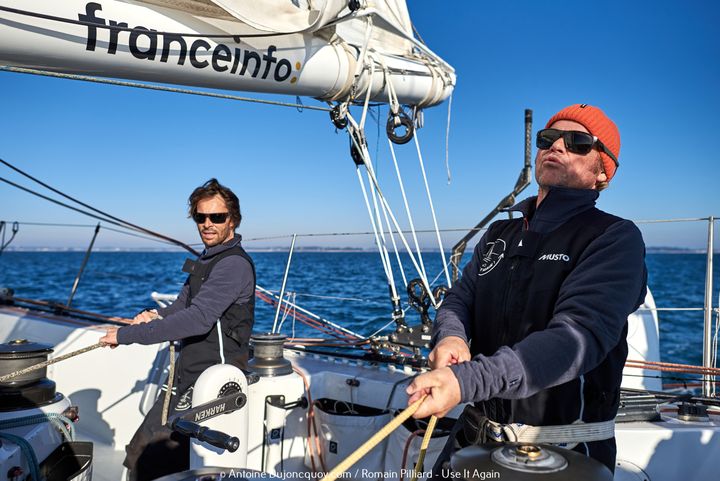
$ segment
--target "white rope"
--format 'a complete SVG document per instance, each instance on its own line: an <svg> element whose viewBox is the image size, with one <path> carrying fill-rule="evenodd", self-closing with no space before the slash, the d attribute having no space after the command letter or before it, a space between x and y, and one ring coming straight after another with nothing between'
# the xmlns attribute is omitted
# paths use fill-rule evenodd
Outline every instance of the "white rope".
<svg viewBox="0 0 720 481"><path fill-rule="evenodd" d="M387 323L379 329L366 337L371 338L378 334L384 330L392 324L394 324L396 321L393 319Z"/></svg>
<svg viewBox="0 0 720 481"><path fill-rule="evenodd" d="M356 170L361 189L371 223L375 240L381 259L382 265L389 283L392 275L389 271L383 251L375 220L369 200L364 182L362 178L362 174L358 166ZM352 135L350 136L352 140L356 145L356 148L360 149L354 139Z"/></svg>
<svg viewBox="0 0 720 481"><path fill-rule="evenodd" d="M409 206L405 190L395 152L392 142L388 138L388 141L400 189L403 200L406 213L409 222L410 230L418 256L423 276L427 277L426 271L425 269L413 219Z"/></svg>
<svg viewBox="0 0 720 481"><path fill-rule="evenodd" d="M425 186L434 226L437 240L442 260L448 286L448 287L452 287L450 275L447 266L445 254L440 234L433 201L431 195L423 160L423 158L419 143L419 137L416 129L414 137L417 152L421 170Z"/></svg>
<svg viewBox="0 0 720 481"><path fill-rule="evenodd" d="M366 169L369 174L368 176L376 189L380 200L388 210L389 215L395 230L399 233L402 231L394 214L383 194L380 188L372 167L372 163L365 162ZM400 238L412 262L426 288L430 293L430 287L426 277L422 275L422 272L408 243L404 235L400 234ZM366 161L369 159L369 154L365 145L359 145L351 134L352 141L356 147ZM348 129L350 132L350 125L353 129L357 129L357 124L353 117L348 113L348 117L349 124ZM432 302L435 307L436 304L434 298L430 296Z"/></svg>
<svg viewBox="0 0 720 481"><path fill-rule="evenodd" d="M387 211L384 205L382 205L382 211L385 219L385 223L388 227L388 234L392 243L393 249L403 281L403 285L407 287L407 281L403 266L397 246L392 228L388 218ZM360 129L364 130L364 126L366 115L369 110L369 102L371 89L368 88L364 105L363 112L360 124ZM372 85L375 71L374 64L370 63L370 85ZM394 297L393 300L400 300L395 285L394 275L392 281ZM375 189L373 189L373 200L377 213L377 204L375 200ZM392 265L386 251L388 265L390 266L390 270L392 273ZM384 227L381 227L383 242L385 245ZM378 214L378 224L382 226L383 224ZM370 55L370 58L374 60L374 56ZM376 119L379 127L379 118ZM381 57L379 62L382 62Z"/></svg>
<svg viewBox="0 0 720 481"><path fill-rule="evenodd" d="M372 181L370 172L374 170L373 169L369 155L364 157L366 167L367 165L366 172L370 186L374 209L379 232L382 243L382 250L381 254L384 258L387 265L388 281L391 291L392 302L399 301L399 294L398 294L389 254L387 248L385 236L385 229L378 205L377 199L380 194L378 191L378 187ZM385 214L385 218L387 221L387 212L385 207L383 204L383 213ZM388 230L390 233L392 240L392 230L388 222Z"/></svg>
<svg viewBox="0 0 720 481"><path fill-rule="evenodd" d="M278 327L278 331L276 332L280 333L282 329L282 327L290 312L290 309L285 309L285 311ZM288 292L287 294L288 300L292 299L293 303L295 302L295 293L293 292ZM293 306L292 310L293 312L293 319L295 319L296 315L296 310Z"/></svg>
<svg viewBox="0 0 720 481"><path fill-rule="evenodd" d="M376 304L380 304L380 302L372 299L367 299L348 297L335 296L319 295L307 293L303 293L294 291L292 293L294 297L308 297L324 299L332 300L347 301L352 301L368 303Z"/></svg>
<svg viewBox="0 0 720 481"><path fill-rule="evenodd" d="M219 350L220 354L221 364L225 364L224 346L220 319L218 319L216 325L217 323L217 328L219 343Z"/></svg>
<svg viewBox="0 0 720 481"><path fill-rule="evenodd" d="M388 218L387 212L384 208L383 211L385 217L385 221L388 226L389 233L398 265L403 282L403 286L407 289L408 282L405 273L404 268L397 245L395 239L395 234L391 227L390 222Z"/></svg>
<svg viewBox="0 0 720 481"><path fill-rule="evenodd" d="M393 302L399 301L399 296L395 282L394 276L385 238L385 230L377 200L377 189L371 181L369 172L372 170L371 160L369 155L363 155L365 163L370 165L367 169L370 185L370 192L372 197L375 216L374 225L377 225L377 229L380 241L378 245L379 252L385 269L386 275L391 292L391 298ZM370 71L368 89L367 87L360 123L356 131L360 132L364 139L364 127L368 112L371 93L371 88L375 73L374 64L370 63L369 67ZM363 64L367 62L368 55L367 46L372 28L372 21L368 17L368 28L366 31L366 39L361 57ZM388 228L392 242L396 249L394 239L388 222ZM363 147L355 145L359 152L365 150L365 145L361 146ZM387 215L383 205L383 212L387 222ZM354 142L355 137L351 136Z"/></svg>
<svg viewBox="0 0 720 481"><path fill-rule="evenodd" d="M449 162L449 143L450 129L451 111L453 94L452 96L452 92L448 100L448 110L446 130L445 155L445 160L447 176L447 180L448 186L451 182L451 174Z"/></svg>
<svg viewBox="0 0 720 481"><path fill-rule="evenodd" d="M286 306L289 306L296 310L313 318L318 321L359 339L365 339L365 337L344 327L323 318L314 313L295 304L294 302L285 301L282 303ZM280 298L271 291L257 284L255 289L277 300Z"/></svg>

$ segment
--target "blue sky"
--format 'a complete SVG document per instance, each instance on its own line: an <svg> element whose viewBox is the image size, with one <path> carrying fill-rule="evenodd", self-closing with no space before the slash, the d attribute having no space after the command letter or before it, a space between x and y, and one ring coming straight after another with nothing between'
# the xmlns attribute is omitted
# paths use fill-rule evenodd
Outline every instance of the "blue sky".
<svg viewBox="0 0 720 481"><path fill-rule="evenodd" d="M599 208L632 219L720 216L717 118L720 111L720 9L716 2L680 1L433 2L409 0L410 15L427 45L456 68L458 79L453 101L449 150L452 181L448 186L444 157L447 103L428 110L419 135L441 229L470 228L514 186L523 157L523 109L533 108L536 130L558 109L577 102L599 105L618 125L622 134L621 166L609 189L601 194ZM240 230L246 238L325 232L369 231L370 227L343 131L336 134L325 113L266 106L0 72L0 157L70 194L112 214L192 243L198 241L192 224L185 216L186 198L192 189L214 175L240 196L244 219ZM89 223L93 221L0 184L0 219L7 221ZM706 223L642 226L648 246L703 247L706 241ZM21 227L15 246L86 246L92 229ZM419 229L432 227L412 143L398 150ZM301 238L298 245L370 246L371 236ZM156 247L154 243L102 230L97 246ZM376 160L380 178L393 175L386 142L381 139ZM289 245L289 238L251 242L249 246ZM446 248L463 235L459 231L444 234ZM19 182L19 177L3 167L0 176ZM374 123L369 126L372 154L376 144ZM397 190L390 181L387 196L397 201ZM522 195L535 194L535 182ZM423 245L433 245L431 236L424 236Z"/></svg>

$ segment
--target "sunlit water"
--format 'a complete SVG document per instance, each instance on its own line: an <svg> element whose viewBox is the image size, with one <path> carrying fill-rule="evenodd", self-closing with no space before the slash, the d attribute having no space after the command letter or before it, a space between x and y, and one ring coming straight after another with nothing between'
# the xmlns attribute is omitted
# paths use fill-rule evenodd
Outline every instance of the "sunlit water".
<svg viewBox="0 0 720 481"><path fill-rule="evenodd" d="M389 322L391 310L387 283L378 254L366 252L296 252L293 257L286 290L293 293L298 304L322 317L364 335L373 333ZM186 255L182 253L99 252L92 254L73 301L73 307L102 314L129 317L143 308L153 306L150 292L177 293L186 278L180 270ZM13 288L18 297L66 302L84 254L80 252L5 252L0 257L0 286ZM705 287L705 256L700 254L648 254L647 259L650 286L659 307L702 307ZM660 311L661 353L663 361L699 364L702 360L703 313L699 311L666 312ZM287 253L277 252L250 253L256 263L258 284L273 291L279 291L287 257ZM258 300L256 331L268 331L272 325L275 313L267 304ZM318 336L316 332L288 317L283 327L283 332L300 336ZM431 279L441 272L440 254L425 254L424 263ZM715 292L720 286L720 270L716 265L714 275ZM408 323L419 322L417 314L410 309ZM406 257L404 262L409 280L412 265ZM403 284L400 272L396 271L397 285ZM443 274L437 282L445 282Z"/></svg>

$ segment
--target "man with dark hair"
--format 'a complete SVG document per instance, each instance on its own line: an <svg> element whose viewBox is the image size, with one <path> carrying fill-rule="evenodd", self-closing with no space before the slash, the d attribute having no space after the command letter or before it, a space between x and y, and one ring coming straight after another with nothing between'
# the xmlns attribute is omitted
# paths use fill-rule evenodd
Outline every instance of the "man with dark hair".
<svg viewBox="0 0 720 481"><path fill-rule="evenodd" d="M153 344L168 341L181 341L181 351L177 362L171 402L171 414L191 408L192 386L203 371L214 364L229 363L245 369L249 351L248 344L254 321L255 272L253 262L241 246L241 236L234 232L241 220L238 196L213 178L193 191L189 199L189 214L196 224L205 249L197 261L187 260L183 269L189 275L176 301L168 307L143 311L132 320L133 324L119 328L110 327L100 341L112 347L122 344ZM128 446L124 464L129 470L131 480L148 480L187 469L189 465L189 439L172 432L167 426L160 425L164 396L161 396L149 412Z"/></svg>
<svg viewBox="0 0 720 481"><path fill-rule="evenodd" d="M418 376L407 389L411 403L425 394L429 395L414 416L445 415L459 403L475 403L465 409L456 427L457 441L460 445L490 441L513 441L527 431L535 442L563 444L595 459L614 471L616 451L613 421L618 411L622 373L627 354L628 316L645 300L647 275L643 238L634 223L598 210L594 203L617 170L621 136L615 124L597 107L577 103L558 112L537 135L536 178L539 188L537 197L528 198L509 210L522 212L522 218L494 222L478 244L459 282L454 285L438 311L432 338L434 348L429 357L433 371ZM441 459L448 457L453 445L449 442Z"/></svg>

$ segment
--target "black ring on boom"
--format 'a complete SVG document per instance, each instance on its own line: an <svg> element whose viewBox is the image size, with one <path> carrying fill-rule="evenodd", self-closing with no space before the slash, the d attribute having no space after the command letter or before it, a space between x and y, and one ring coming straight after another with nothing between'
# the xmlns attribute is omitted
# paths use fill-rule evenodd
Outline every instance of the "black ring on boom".
<svg viewBox="0 0 720 481"><path fill-rule="evenodd" d="M390 140L394 143L400 145L406 144L413 138L414 132L414 126L411 118L406 113L401 110L396 116L391 114L386 125L386 132ZM399 127L404 127L406 132L402 135L397 135L395 130Z"/></svg>

